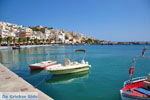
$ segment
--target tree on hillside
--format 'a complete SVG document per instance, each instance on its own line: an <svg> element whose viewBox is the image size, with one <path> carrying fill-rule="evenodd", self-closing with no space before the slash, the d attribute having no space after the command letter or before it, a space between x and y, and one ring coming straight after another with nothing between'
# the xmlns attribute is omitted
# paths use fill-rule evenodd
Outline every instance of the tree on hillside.
<svg viewBox="0 0 150 100"><path fill-rule="evenodd" d="M68 35L65 35L65 39L69 39Z"/></svg>
<svg viewBox="0 0 150 100"><path fill-rule="evenodd" d="M48 29L55 29L53 27L49 27Z"/></svg>
<svg viewBox="0 0 150 100"><path fill-rule="evenodd" d="M86 40L85 39L85 43L88 43L89 44L93 42L93 40L89 38Z"/></svg>
<svg viewBox="0 0 150 100"><path fill-rule="evenodd" d="M34 31L40 31L42 30L35 27L28 27L30 28Z"/></svg>

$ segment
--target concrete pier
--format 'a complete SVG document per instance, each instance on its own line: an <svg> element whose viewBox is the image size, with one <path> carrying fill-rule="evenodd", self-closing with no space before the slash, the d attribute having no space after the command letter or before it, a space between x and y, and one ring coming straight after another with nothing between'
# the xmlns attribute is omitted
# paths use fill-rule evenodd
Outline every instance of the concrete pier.
<svg viewBox="0 0 150 100"><path fill-rule="evenodd" d="M13 72L11 71L7 68L1 64L0 65L0 92L34 92L38 93L38 100L54 100L47 95L36 88L34 87L30 84L17 75Z"/></svg>

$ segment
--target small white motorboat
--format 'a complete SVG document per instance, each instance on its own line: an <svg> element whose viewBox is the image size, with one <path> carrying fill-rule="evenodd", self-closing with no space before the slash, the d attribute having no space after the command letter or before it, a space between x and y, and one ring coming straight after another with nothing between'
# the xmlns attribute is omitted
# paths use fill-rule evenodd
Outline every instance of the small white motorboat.
<svg viewBox="0 0 150 100"><path fill-rule="evenodd" d="M82 63L76 62L70 62L70 60L68 59L64 59L64 64L57 64L50 67L46 67L45 69L55 75L55 74L59 75L57 74L67 74L79 72L86 71L90 69L91 65L89 65L89 63L84 61L83 59L81 62Z"/></svg>
<svg viewBox="0 0 150 100"><path fill-rule="evenodd" d="M84 60L85 56L86 52L85 54L86 51L82 49L77 49L79 50L75 50L75 52L84 52L84 55L82 60L80 61L82 62L78 62L74 61L76 62L71 62L70 59L66 58L64 60L64 64L57 64L50 67L45 68L45 69L55 75L62 74L67 74L79 72L86 71L90 69L91 67L88 62Z"/></svg>

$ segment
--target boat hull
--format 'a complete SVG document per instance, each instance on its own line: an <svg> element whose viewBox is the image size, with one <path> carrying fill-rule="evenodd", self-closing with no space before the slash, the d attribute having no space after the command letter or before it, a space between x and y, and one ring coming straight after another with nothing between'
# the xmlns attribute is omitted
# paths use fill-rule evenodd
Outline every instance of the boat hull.
<svg viewBox="0 0 150 100"><path fill-rule="evenodd" d="M56 64L57 63L55 63L45 66L40 66L42 67L36 66L29 66L31 70L42 69L47 68L45 67L49 67Z"/></svg>
<svg viewBox="0 0 150 100"><path fill-rule="evenodd" d="M147 98L135 96L130 95L121 93L121 96L122 100L150 100L150 98Z"/></svg>
<svg viewBox="0 0 150 100"><path fill-rule="evenodd" d="M22 48L19 47L12 47L13 50L20 49Z"/></svg>
<svg viewBox="0 0 150 100"><path fill-rule="evenodd" d="M68 74L80 72L89 70L90 66L84 66L86 67L78 68L71 69L63 70L50 70L48 71L55 75L64 74Z"/></svg>

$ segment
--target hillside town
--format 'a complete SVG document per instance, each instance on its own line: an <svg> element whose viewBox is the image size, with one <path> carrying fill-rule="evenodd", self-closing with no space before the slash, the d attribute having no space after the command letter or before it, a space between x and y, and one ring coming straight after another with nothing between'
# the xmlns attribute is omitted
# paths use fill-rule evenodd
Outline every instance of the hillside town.
<svg viewBox="0 0 150 100"><path fill-rule="evenodd" d="M1 20L0 25L0 45L2 46L24 45L33 45L50 44L92 44L109 45L128 45L135 44L139 45L144 44L150 44L150 42L142 42L136 41L138 42L133 41L129 42L114 42L110 41L98 40L94 38L83 35L83 34L70 31L63 30L57 30L51 27L45 27L40 25L36 26L25 27L21 25L13 24L6 22L2 22Z"/></svg>
<svg viewBox="0 0 150 100"><path fill-rule="evenodd" d="M99 41L93 38L89 37L88 37L82 34L74 32L63 30L58 30L54 29L51 27L45 27L40 25L32 27L25 27L21 25L13 24L5 22L0 22L0 44L3 45L10 45L19 44L21 45L26 44L30 45L31 44L45 44L49 43L66 44L77 44L92 43L97 42Z"/></svg>

